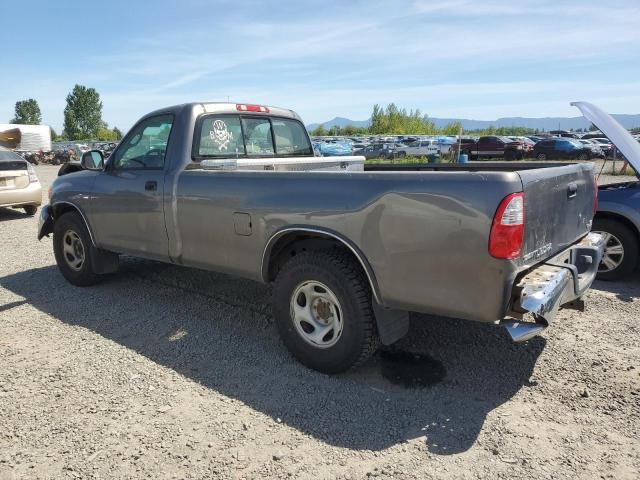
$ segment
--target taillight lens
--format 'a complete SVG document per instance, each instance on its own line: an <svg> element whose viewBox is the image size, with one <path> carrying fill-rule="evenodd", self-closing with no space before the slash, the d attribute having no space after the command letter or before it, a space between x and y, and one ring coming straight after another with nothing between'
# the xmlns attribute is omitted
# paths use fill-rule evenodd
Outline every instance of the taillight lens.
<svg viewBox="0 0 640 480"><path fill-rule="evenodd" d="M28 165L27 169L29 178L29 182L32 183L38 182L38 178L36 174L35 170L31 164L28 164Z"/></svg>
<svg viewBox="0 0 640 480"><path fill-rule="evenodd" d="M598 207L598 192L599 194L598 185L598 181L596 176L594 174L594 186L595 188L594 197L593 216L595 217L596 212Z"/></svg>
<svg viewBox="0 0 640 480"><path fill-rule="evenodd" d="M502 200L495 214L492 225L489 243L489 252L493 257L503 259L512 259L516 258L520 255L522 248L524 236L524 226L525 216L524 195L523 191L509 195Z"/></svg>

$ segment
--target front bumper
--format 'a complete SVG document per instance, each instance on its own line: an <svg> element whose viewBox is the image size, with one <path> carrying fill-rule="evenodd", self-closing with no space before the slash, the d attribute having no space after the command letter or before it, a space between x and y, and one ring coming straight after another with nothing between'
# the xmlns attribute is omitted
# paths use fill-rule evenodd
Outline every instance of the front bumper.
<svg viewBox="0 0 640 480"><path fill-rule="evenodd" d="M595 279L604 249L603 235L590 233L579 242L525 274L517 281L514 293L511 316L522 319L523 314L532 313L536 323L507 320L501 323L506 327L514 341L524 341L538 334L554 320L560 308L566 306L580 309L582 305L581 297L585 294Z"/></svg>
<svg viewBox="0 0 640 480"><path fill-rule="evenodd" d="M53 220L52 216L51 205L47 204L41 208L38 220L38 231L37 236L38 240L49 234L53 232Z"/></svg>

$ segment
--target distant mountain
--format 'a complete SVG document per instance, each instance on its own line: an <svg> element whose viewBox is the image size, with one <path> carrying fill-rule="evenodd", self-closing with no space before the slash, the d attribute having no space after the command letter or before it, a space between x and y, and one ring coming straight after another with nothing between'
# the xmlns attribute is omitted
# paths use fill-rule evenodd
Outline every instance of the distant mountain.
<svg viewBox="0 0 640 480"><path fill-rule="evenodd" d="M430 118L438 127L442 127L452 122L459 121L465 130L471 130L484 129L491 126L498 127L523 127L548 131L559 129L567 130L574 129L587 128L591 125L583 116L577 117L550 117L540 118L510 117L500 118L492 121L484 120L457 119L449 118ZM335 125L340 127L344 127L348 125L359 127L368 127L371 119L367 120L356 121L341 117L335 117L334 119L322 124L327 130ZM625 114L614 114L613 117L617 119L624 127L628 129L640 127L640 114L635 115ZM308 130L312 130L318 127L319 123L306 125Z"/></svg>
<svg viewBox="0 0 640 480"><path fill-rule="evenodd" d="M360 121L352 120L342 117L336 117L328 122L321 124L328 129L334 126L344 127L348 125L358 127L368 127L372 121L369 119ZM306 125L308 130L312 130L316 128L321 125L318 123Z"/></svg>

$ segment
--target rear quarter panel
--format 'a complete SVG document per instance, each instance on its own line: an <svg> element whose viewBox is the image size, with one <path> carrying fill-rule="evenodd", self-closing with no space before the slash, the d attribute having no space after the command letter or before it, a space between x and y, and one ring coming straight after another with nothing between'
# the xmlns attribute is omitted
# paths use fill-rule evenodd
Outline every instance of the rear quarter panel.
<svg viewBox="0 0 640 480"><path fill-rule="evenodd" d="M188 170L180 174L177 185L176 212L179 246L175 251L175 260L179 263L223 271L261 280L262 253L270 238L279 231L292 225L326 229L351 241L365 256L374 272L383 304L390 307L485 321L497 320L504 314L507 298L517 267L514 263L491 258L488 253L488 239L493 216L500 201L508 194L522 189L520 178L515 172L373 172L367 173L317 172L224 172ZM234 212L245 212L251 214L252 232L249 236L235 234L232 217Z"/></svg>

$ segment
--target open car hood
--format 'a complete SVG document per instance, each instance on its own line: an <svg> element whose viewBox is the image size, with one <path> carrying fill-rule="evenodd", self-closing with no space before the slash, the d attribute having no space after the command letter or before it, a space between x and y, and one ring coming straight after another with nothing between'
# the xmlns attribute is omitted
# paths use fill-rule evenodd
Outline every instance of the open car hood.
<svg viewBox="0 0 640 480"><path fill-rule="evenodd" d="M640 167L640 143L621 125L611 116L596 106L588 102L578 101L570 104L579 108L584 117L591 122L605 134L624 156L639 177Z"/></svg>

